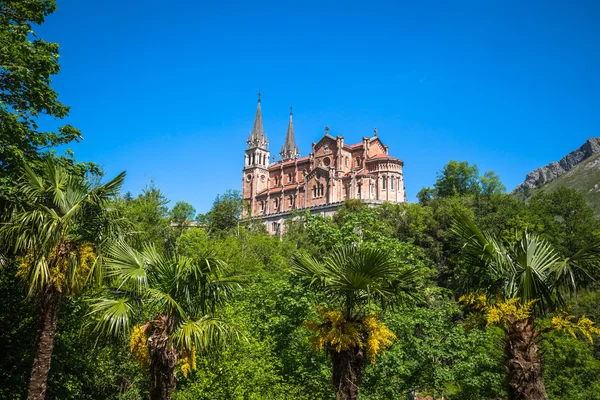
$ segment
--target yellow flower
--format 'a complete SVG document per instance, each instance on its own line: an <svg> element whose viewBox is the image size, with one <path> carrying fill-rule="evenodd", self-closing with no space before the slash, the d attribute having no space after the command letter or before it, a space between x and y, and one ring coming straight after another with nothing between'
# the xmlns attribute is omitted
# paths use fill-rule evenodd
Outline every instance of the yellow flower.
<svg viewBox="0 0 600 400"><path fill-rule="evenodd" d="M384 349L390 346L396 337L375 314L369 314L361 321L346 321L342 312L338 310L329 310L322 308L318 308L317 311L324 322L320 323L313 321L307 321L304 325L315 335L309 338L316 352L324 348L328 351L342 352L352 349L365 347L367 357L371 363L374 363L377 355L383 353Z"/></svg>
<svg viewBox="0 0 600 400"><path fill-rule="evenodd" d="M189 374L197 368L196 348L194 345L189 353L185 352L183 356L179 361L181 365L181 371L184 377L188 378Z"/></svg>
<svg viewBox="0 0 600 400"><path fill-rule="evenodd" d="M583 316L575 323L571 321L576 317L563 312L555 315L552 319L552 326L558 330L565 330L571 334L575 338L577 338L576 331L579 331L593 344L593 339L592 335L600 336L600 329L594 326L594 322L587 317Z"/></svg>
<svg viewBox="0 0 600 400"><path fill-rule="evenodd" d="M147 336L144 328L139 326L140 325L135 325L132 330L130 337L129 347L135 358L143 369L147 368L150 363L150 357L147 345Z"/></svg>
<svg viewBox="0 0 600 400"><path fill-rule="evenodd" d="M369 314L364 318L363 323L367 329L368 333L366 349L367 357L372 364L374 364L378 354L383 354L385 348L391 346L396 336L382 321L378 321L377 316L373 314Z"/></svg>

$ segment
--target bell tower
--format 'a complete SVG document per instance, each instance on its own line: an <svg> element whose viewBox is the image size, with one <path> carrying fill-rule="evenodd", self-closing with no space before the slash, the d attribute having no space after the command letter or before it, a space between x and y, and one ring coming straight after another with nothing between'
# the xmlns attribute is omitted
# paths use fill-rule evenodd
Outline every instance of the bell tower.
<svg viewBox="0 0 600 400"><path fill-rule="evenodd" d="M269 163L270 153L268 149L268 141L264 132L263 128L261 108L261 95L259 90L258 95L258 101L255 119L253 128L249 135L245 152L244 160L242 194L242 198L248 202L251 213L255 208L254 199L257 193L261 192L268 187L269 177L268 169ZM243 210L243 216L249 216L247 210Z"/></svg>

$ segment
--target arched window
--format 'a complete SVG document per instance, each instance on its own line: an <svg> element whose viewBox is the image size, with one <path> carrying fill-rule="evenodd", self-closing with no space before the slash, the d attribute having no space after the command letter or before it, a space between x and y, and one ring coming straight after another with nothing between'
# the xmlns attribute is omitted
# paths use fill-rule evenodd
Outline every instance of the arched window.
<svg viewBox="0 0 600 400"><path fill-rule="evenodd" d="M292 173L288 173L288 182L292 182L293 180L293 175Z"/></svg>
<svg viewBox="0 0 600 400"><path fill-rule="evenodd" d="M275 211L277 211L279 207L279 200L280 199L276 198L274 200L274 205Z"/></svg>
<svg viewBox="0 0 600 400"><path fill-rule="evenodd" d="M317 197L317 187L315 186L313 186L313 198Z"/></svg>
<svg viewBox="0 0 600 400"><path fill-rule="evenodd" d="M325 185L321 184L319 186L319 196L323 196L324 194L324 186Z"/></svg>
<svg viewBox="0 0 600 400"><path fill-rule="evenodd" d="M390 186L391 190L394 190L394 178L396 177L392 176L391 177L390 182Z"/></svg>
<svg viewBox="0 0 600 400"><path fill-rule="evenodd" d="M384 191L387 187L387 178L388 177L384 176L382 178L382 188Z"/></svg>
<svg viewBox="0 0 600 400"><path fill-rule="evenodd" d="M290 195L289 198L289 204L290 208L292 208L294 204L294 200L292 195Z"/></svg>
<svg viewBox="0 0 600 400"><path fill-rule="evenodd" d="M348 162L349 160L347 156L345 158L345 166L348 167Z"/></svg>
<svg viewBox="0 0 600 400"><path fill-rule="evenodd" d="M357 185L357 196L360 200L361 196L361 191L362 185L363 184L359 183Z"/></svg>

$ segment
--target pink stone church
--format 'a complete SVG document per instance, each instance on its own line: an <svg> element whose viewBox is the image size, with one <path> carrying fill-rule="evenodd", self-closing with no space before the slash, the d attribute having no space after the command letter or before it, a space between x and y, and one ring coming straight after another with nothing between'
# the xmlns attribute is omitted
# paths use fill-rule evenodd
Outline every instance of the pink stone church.
<svg viewBox="0 0 600 400"><path fill-rule="evenodd" d="M243 171L242 197L248 205L248 209L244 211L243 217L260 218L266 225L268 231L273 234L281 233L284 228L284 220L309 210L312 214L333 215L346 199L359 199L368 204L373 205L389 202L404 202L406 198L403 175L403 161L388 154L388 147L382 143L375 128L374 137L364 137L360 143L346 144L343 136L332 136L326 126L324 136L316 143L312 143L311 152L302 158L295 140L291 108L286 138L280 152L281 159L277 162L270 159L269 143L263 129L260 95L254 125L248 138Z"/></svg>

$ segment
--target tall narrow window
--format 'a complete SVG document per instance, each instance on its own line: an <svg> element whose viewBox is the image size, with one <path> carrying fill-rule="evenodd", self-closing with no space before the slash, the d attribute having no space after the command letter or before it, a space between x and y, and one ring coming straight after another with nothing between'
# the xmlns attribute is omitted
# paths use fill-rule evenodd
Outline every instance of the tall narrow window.
<svg viewBox="0 0 600 400"><path fill-rule="evenodd" d="M390 189L393 190L394 190L394 181L395 177L393 176L391 176L390 183Z"/></svg>
<svg viewBox="0 0 600 400"><path fill-rule="evenodd" d="M361 189L362 185L363 184L359 183L357 185L357 196L360 200L361 196Z"/></svg>
<svg viewBox="0 0 600 400"><path fill-rule="evenodd" d="M292 182L293 181L293 177L292 173L288 173L288 182Z"/></svg>
<svg viewBox="0 0 600 400"><path fill-rule="evenodd" d="M348 162L349 160L347 156L345 158L345 166L348 167Z"/></svg>
<svg viewBox="0 0 600 400"><path fill-rule="evenodd" d="M388 177L384 176L382 178L382 189L384 189L385 191L387 184L387 178Z"/></svg>
<svg viewBox="0 0 600 400"><path fill-rule="evenodd" d="M289 198L289 205L291 209L293 206L294 201L293 200L293 196L290 195Z"/></svg>

